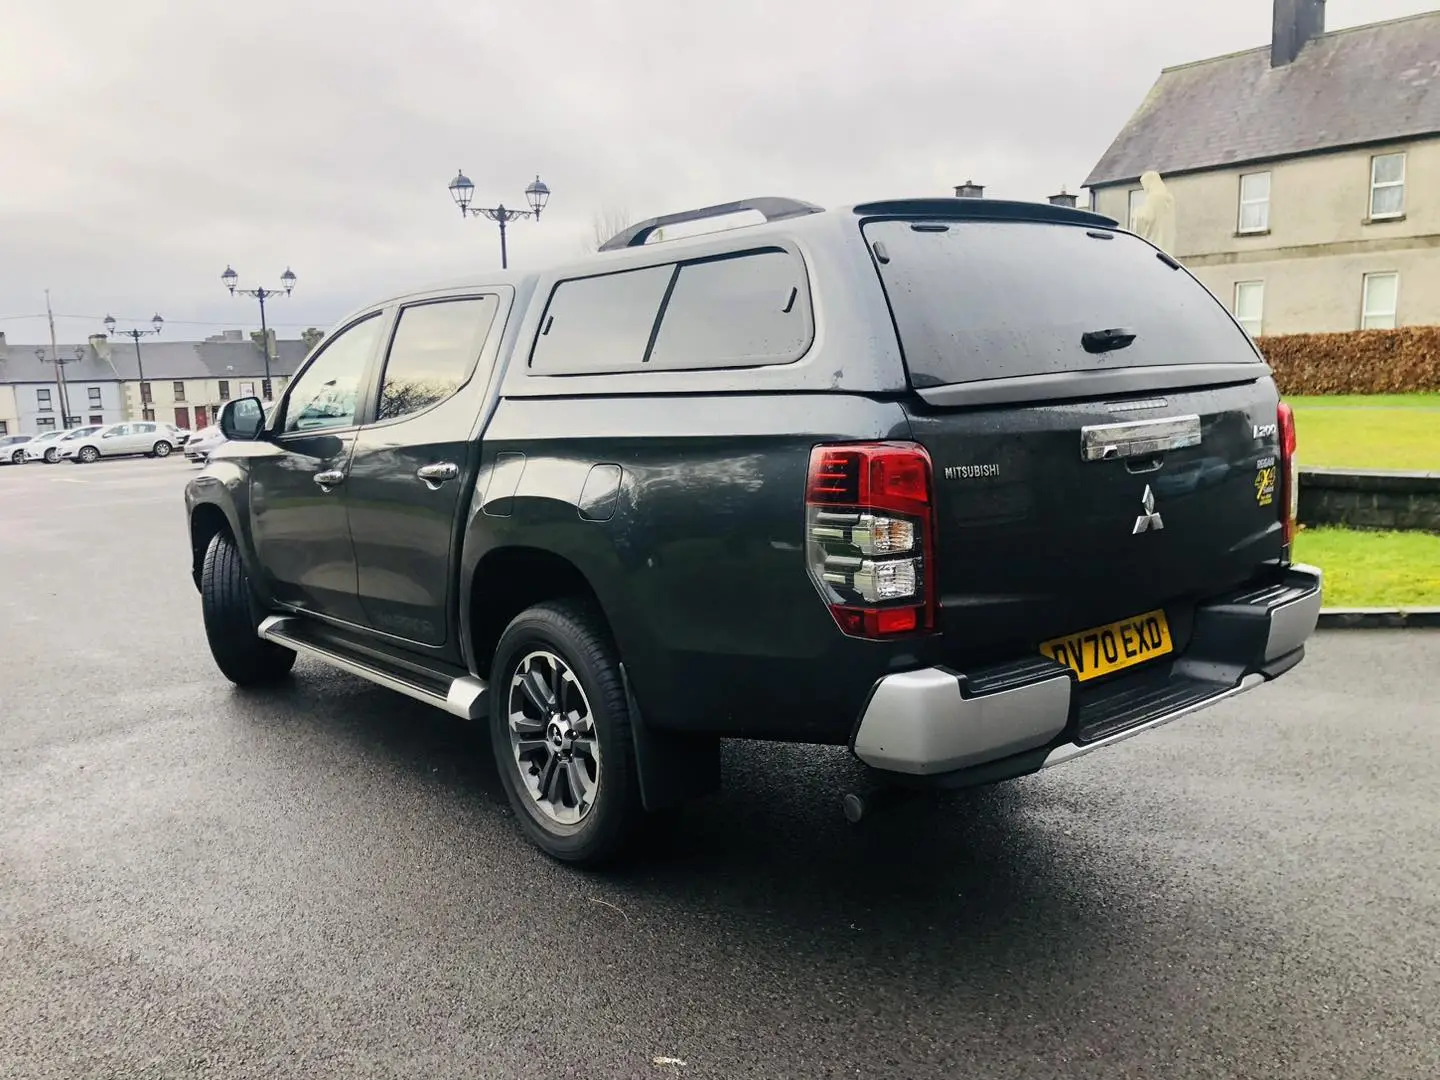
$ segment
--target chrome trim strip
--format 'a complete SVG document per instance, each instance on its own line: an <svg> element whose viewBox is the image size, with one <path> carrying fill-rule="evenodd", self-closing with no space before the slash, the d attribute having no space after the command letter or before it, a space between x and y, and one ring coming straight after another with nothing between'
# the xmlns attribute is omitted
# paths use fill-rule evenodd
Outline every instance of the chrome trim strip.
<svg viewBox="0 0 1440 1080"><path fill-rule="evenodd" d="M1044 759L1041 768L1049 768L1075 759L1093 751L1111 746L1139 734L1144 733L1253 689L1265 681L1264 676L1257 672L1244 677L1238 685L1197 702L1094 742L1082 745L1068 744L1055 748Z"/></svg>
<svg viewBox="0 0 1440 1080"><path fill-rule="evenodd" d="M295 621L294 616L272 615L262 620L257 630L258 636L381 686L438 708L462 719L481 719L488 704L486 683L472 675L453 679L447 696L441 696L369 665L291 636L286 631Z"/></svg>
<svg viewBox="0 0 1440 1080"><path fill-rule="evenodd" d="M1110 460L1149 455L1201 444L1201 421L1197 414L1150 420L1085 426L1081 428L1081 456L1084 461Z"/></svg>

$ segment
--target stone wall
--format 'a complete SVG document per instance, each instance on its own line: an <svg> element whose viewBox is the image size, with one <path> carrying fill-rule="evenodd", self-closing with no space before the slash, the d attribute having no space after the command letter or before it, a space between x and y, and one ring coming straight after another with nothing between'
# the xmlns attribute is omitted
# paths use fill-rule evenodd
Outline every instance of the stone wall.
<svg viewBox="0 0 1440 1080"><path fill-rule="evenodd" d="M1399 529L1440 533L1440 473L1408 473L1326 469L1301 469L1299 483L1299 521L1306 526L1337 525L1360 529L1384 530Z"/></svg>

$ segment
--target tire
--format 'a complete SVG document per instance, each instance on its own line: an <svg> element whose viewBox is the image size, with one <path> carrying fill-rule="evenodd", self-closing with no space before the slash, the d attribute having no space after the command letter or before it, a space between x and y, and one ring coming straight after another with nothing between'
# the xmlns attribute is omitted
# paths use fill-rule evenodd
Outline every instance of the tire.
<svg viewBox="0 0 1440 1080"><path fill-rule="evenodd" d="M58 450L52 447L46 450L43 457L44 462L48 464L55 464L58 460Z"/></svg>
<svg viewBox="0 0 1440 1080"><path fill-rule="evenodd" d="M76 454L75 460L87 464L93 464L100 456L99 452L94 446L84 446L79 449Z"/></svg>
<svg viewBox="0 0 1440 1080"><path fill-rule="evenodd" d="M211 540L203 560L200 586L204 624L212 655L220 671L232 682L243 687L272 684L281 680L289 673L296 659L294 651L256 636L259 618L252 588L235 543L227 533L221 531Z"/></svg>
<svg viewBox="0 0 1440 1080"><path fill-rule="evenodd" d="M595 867L613 860L635 839L643 820L628 706L615 649L599 615L590 605L574 601L550 601L525 610L510 623L497 644L491 673L490 700L491 739L501 780L511 805L528 838L551 857L576 866ZM529 696L515 683L528 671L545 685ZM546 715L538 706L543 699L555 703L557 686L561 713ZM512 736L511 711L519 711L524 717ZM558 661L572 676L566 679L544 657ZM518 742L520 735L528 735L529 752L524 754Z"/></svg>
<svg viewBox="0 0 1440 1080"><path fill-rule="evenodd" d="M160 440L153 446L153 455L158 458L164 458L169 456L172 451L171 444L164 440Z"/></svg>
<svg viewBox="0 0 1440 1080"><path fill-rule="evenodd" d="M11 456L11 463L18 465L24 464L25 458L23 450L16 450Z"/></svg>

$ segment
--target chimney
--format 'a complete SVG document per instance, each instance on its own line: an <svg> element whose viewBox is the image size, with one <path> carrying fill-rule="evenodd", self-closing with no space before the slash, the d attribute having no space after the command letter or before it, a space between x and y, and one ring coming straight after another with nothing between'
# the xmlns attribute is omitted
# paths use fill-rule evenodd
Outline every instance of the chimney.
<svg viewBox="0 0 1440 1080"><path fill-rule="evenodd" d="M110 341L107 335L103 334L91 334L89 337L89 345L101 359L108 362L110 358Z"/></svg>
<svg viewBox="0 0 1440 1080"><path fill-rule="evenodd" d="M1271 68L1280 68L1288 65L1294 61L1307 43L1323 34L1325 30L1325 0L1274 0L1272 28Z"/></svg>
<svg viewBox="0 0 1440 1080"><path fill-rule="evenodd" d="M968 179L965 184L954 187L955 197L960 198L970 198L979 199L984 197L984 186L975 184Z"/></svg>
<svg viewBox="0 0 1440 1080"><path fill-rule="evenodd" d="M1073 208L1077 206L1077 196L1067 192L1063 185L1060 193L1048 197L1048 202L1053 205Z"/></svg>

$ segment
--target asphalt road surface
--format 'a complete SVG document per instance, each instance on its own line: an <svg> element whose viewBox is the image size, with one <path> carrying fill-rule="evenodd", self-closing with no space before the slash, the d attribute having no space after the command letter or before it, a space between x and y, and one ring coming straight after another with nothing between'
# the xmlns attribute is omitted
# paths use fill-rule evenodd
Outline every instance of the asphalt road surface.
<svg viewBox="0 0 1440 1080"><path fill-rule="evenodd" d="M903 805L852 828L837 803L855 771L841 752L737 745L726 752L727 791L665 823L643 860L603 877L563 869L521 842L480 733L387 691L302 660L292 685L271 693L236 692L211 666L188 573L181 489L192 465L145 461L0 468L0 1076L9 1077L1021 1077L1427 1078L1440 1077L1440 633L1367 631L1320 635L1304 665L1276 685L1044 775L981 792Z"/></svg>

